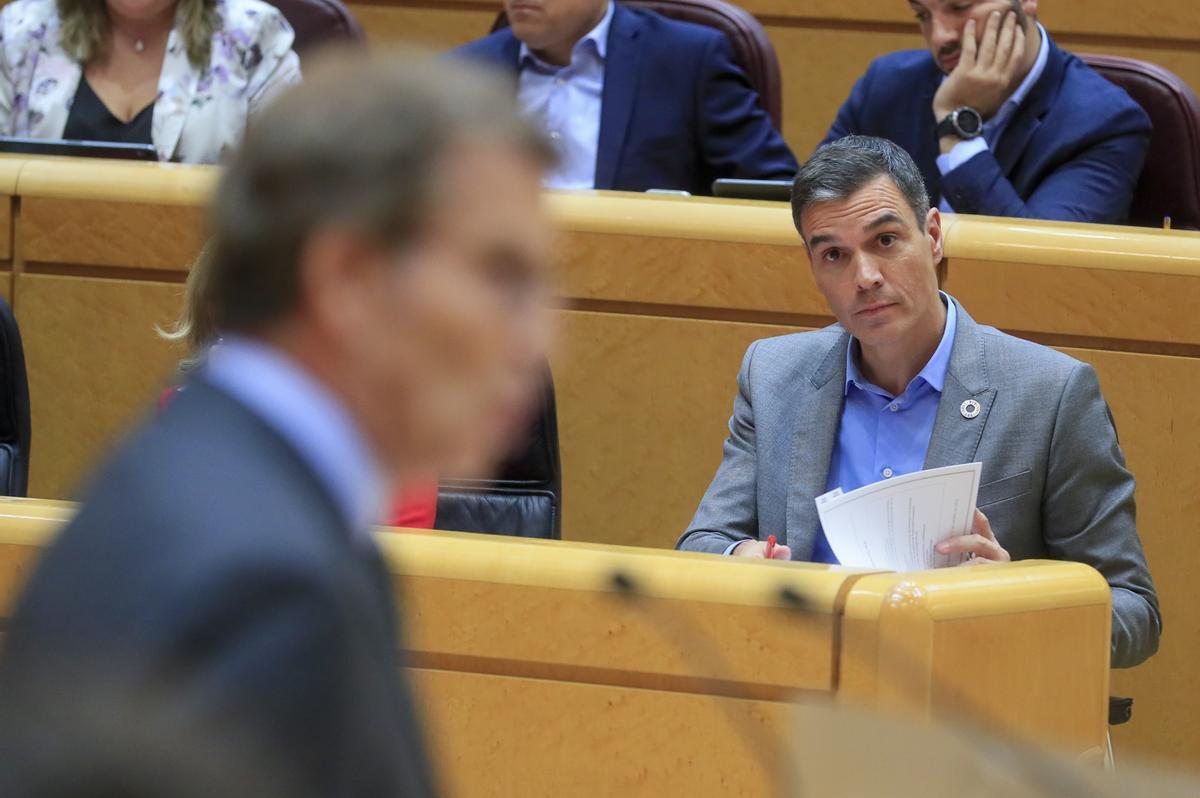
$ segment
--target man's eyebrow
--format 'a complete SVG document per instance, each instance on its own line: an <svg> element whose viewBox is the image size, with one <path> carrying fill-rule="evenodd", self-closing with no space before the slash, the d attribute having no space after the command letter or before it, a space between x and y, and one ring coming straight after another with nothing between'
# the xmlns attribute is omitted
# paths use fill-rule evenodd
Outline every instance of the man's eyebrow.
<svg viewBox="0 0 1200 798"><path fill-rule="evenodd" d="M864 229L868 231L871 231L883 226L891 224L904 224L904 219L898 214L890 211L881 215L868 224Z"/></svg>
<svg viewBox="0 0 1200 798"><path fill-rule="evenodd" d="M820 234L812 237L808 242L808 247L814 250L817 246L831 242L835 240L835 236L828 234Z"/></svg>

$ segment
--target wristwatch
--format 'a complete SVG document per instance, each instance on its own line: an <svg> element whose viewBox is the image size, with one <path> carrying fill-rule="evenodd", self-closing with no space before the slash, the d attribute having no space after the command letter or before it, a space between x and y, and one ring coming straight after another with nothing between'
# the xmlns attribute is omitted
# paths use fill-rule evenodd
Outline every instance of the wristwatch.
<svg viewBox="0 0 1200 798"><path fill-rule="evenodd" d="M979 137L983 131L983 122L981 114L976 110L968 106L960 106L954 110L944 119L939 122L936 128L936 134L939 139L948 135L953 135L965 141Z"/></svg>

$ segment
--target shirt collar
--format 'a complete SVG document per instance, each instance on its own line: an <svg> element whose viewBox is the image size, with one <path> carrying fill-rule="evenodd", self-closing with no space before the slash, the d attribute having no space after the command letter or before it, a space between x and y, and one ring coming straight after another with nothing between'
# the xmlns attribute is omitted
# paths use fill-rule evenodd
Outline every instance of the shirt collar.
<svg viewBox="0 0 1200 798"><path fill-rule="evenodd" d="M909 388L920 379L939 393L943 390L945 379L947 373L957 325L956 302L945 292L939 291L940 296L947 309L946 321L944 330L938 346L930 359L914 379L910 382ZM861 372L854 354L856 349L857 339L851 337L847 347L846 358L846 375L845 388L847 392L852 384L862 390L869 390L881 394L886 392L870 383Z"/></svg>
<svg viewBox="0 0 1200 798"><path fill-rule="evenodd" d="M575 44L572 50L572 64L584 47L592 47L595 54L602 63L606 59L608 34L615 11L615 3L610 0L606 13L600 22L588 33ZM520 45L518 62L521 66L532 63L542 70L549 72L555 72L567 67L559 67L548 64L534 54L523 41Z"/></svg>
<svg viewBox="0 0 1200 798"><path fill-rule="evenodd" d="M1033 66L1022 82L1004 105L1017 107L1024 101L1043 74L1048 60L1049 50L1049 43L1047 31L1039 23L1035 23L1040 33L1039 52Z"/></svg>
<svg viewBox="0 0 1200 798"><path fill-rule="evenodd" d="M369 540L369 529L379 520L385 494L385 485L381 471L352 416L330 391L298 365L274 347L245 338L227 337L209 350L204 373L210 381L243 404L291 445L330 493L346 520L357 534Z"/></svg>

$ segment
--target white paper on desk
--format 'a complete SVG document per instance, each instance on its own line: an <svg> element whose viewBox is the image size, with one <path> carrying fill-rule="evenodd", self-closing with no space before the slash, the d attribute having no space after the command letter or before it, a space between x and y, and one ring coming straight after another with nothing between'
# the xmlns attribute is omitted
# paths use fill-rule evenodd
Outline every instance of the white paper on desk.
<svg viewBox="0 0 1200 798"><path fill-rule="evenodd" d="M969 533L975 509L982 465L977 462L922 471L881 481L844 494L837 489L816 498L818 514L832 551L843 565L899 571L924 570L959 564L967 555L940 555L933 546L942 539Z"/></svg>

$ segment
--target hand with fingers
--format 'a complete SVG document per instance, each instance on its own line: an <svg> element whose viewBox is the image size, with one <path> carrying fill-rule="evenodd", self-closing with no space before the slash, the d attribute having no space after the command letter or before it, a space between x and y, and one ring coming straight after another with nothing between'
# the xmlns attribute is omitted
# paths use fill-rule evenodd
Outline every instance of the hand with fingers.
<svg viewBox="0 0 1200 798"><path fill-rule="evenodd" d="M742 542L733 549L731 554L737 556L766 559L769 545L768 541L748 540ZM779 543L771 548L770 559L779 560L791 560L791 552L789 547Z"/></svg>
<svg viewBox="0 0 1200 798"><path fill-rule="evenodd" d="M969 558L960 565L976 565L985 563L1004 562L1011 562L1011 556L997 541L987 518L980 510L976 509L970 534L948 538L935 544L936 551L941 554L967 553Z"/></svg>
<svg viewBox="0 0 1200 798"><path fill-rule="evenodd" d="M934 117L940 121L958 107L967 106L977 110L985 121L994 116L1019 85L1026 52L1026 33L1014 11L1004 14L996 10L988 16L981 36L977 34L976 20L968 21L964 31L961 57L958 63L936 92L933 102Z"/></svg>

